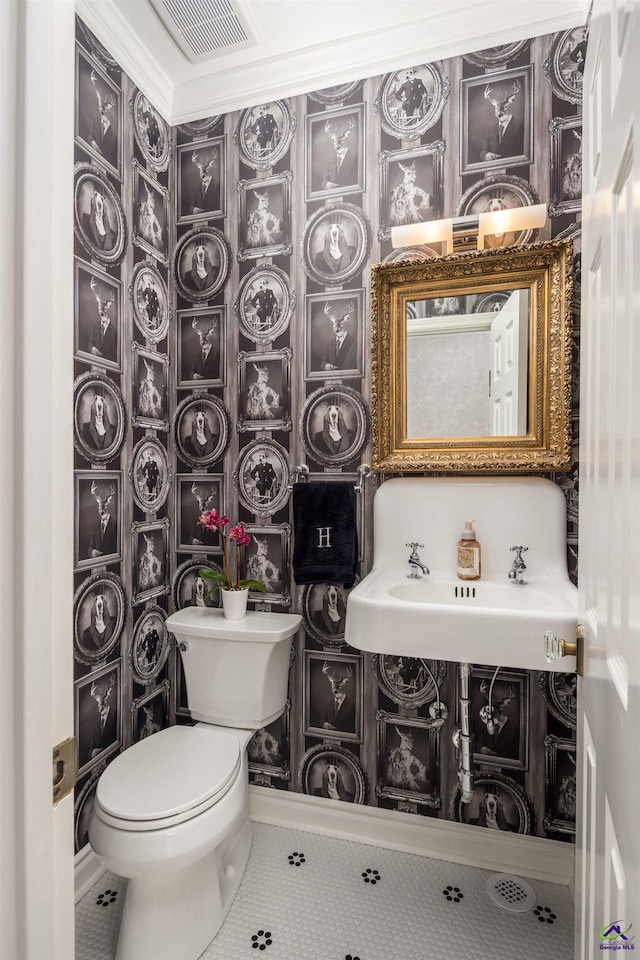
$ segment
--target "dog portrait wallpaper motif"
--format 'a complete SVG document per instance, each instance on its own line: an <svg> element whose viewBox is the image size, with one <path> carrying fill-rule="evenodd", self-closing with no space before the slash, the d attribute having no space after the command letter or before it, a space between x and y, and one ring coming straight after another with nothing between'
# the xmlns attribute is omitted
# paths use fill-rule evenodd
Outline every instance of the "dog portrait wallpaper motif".
<svg viewBox="0 0 640 960"><path fill-rule="evenodd" d="M85 654L76 661L78 737L83 749L77 791L77 843L83 842L96 772L136 739L165 724L189 722L184 679L175 649L147 684L133 668L130 645L150 603L168 614L182 605L218 606L217 596L207 597L199 568L216 566L215 548L190 535L197 492L214 482L223 512L256 530L256 540L243 562L271 570L269 595L252 595L250 608L305 613L294 647L286 721L255 734L250 777L263 786L570 842L571 744L575 742L575 697L544 675L476 665L474 716L480 739L473 759L477 786L472 805L459 805L456 756L450 740L460 691L456 663L397 661L390 636L388 657L377 663L344 645L345 590L329 595L323 584L307 590L294 584L290 560L290 488L302 464L316 480L354 479L369 457L370 315L369 270L374 262L425 255L421 250L392 251L389 234L393 225L544 202L551 207L546 228L499 239L504 244L572 236L579 272L583 30L546 35L428 64L408 64L396 72L318 90L163 130L163 162L152 149L156 125L140 126L144 112L158 115L91 33L77 21L79 112L76 124L76 426L79 562L73 589L106 573L118 577L126 600L117 640L106 643L104 661ZM118 549L103 558L84 556L90 511L92 471L99 485L113 481L117 495ZM574 305L574 465L568 474L548 475L564 490L568 505L567 546L571 576L577 577L579 296ZM165 324L133 320L128 290L146 262L169 292ZM148 496L134 453L146 436L166 450L163 497ZM143 533L167 530L160 592L140 590ZM359 578L371 568L373 495L381 478L369 477L358 495ZM342 690L355 698L355 717L325 728L323 697L352 668ZM117 708L117 727L98 754L88 750L98 704L90 689ZM113 126L118 151L94 147L87 112L99 113L99 82L107 124ZM86 586L80 620L88 627L95 590ZM162 412L147 411L147 392L159 392ZM91 401L102 397L103 417L90 424ZM105 327L104 348L93 349L99 325ZM436 723L441 705L447 706L448 719ZM115 596L105 588L111 618Z"/></svg>

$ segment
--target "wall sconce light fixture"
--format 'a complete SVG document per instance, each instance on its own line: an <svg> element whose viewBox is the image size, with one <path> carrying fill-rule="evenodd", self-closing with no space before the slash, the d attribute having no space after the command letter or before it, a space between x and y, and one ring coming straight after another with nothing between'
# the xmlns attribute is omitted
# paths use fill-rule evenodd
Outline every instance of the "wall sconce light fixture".
<svg viewBox="0 0 640 960"><path fill-rule="evenodd" d="M467 251L473 248L484 249L486 235L499 236L524 230L543 227L546 222L547 210L546 204L509 208L460 217L453 219L425 222L394 227L390 231L393 248L441 243L445 244L445 253Z"/></svg>

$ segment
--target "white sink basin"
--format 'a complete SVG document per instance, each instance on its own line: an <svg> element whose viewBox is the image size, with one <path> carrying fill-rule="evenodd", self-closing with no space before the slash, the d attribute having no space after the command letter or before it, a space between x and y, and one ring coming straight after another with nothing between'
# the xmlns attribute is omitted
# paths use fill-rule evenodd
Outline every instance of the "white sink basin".
<svg viewBox="0 0 640 960"><path fill-rule="evenodd" d="M367 652L459 661L525 669L570 672L576 669L574 656L548 663L545 658L544 633L549 630L565 640L574 640L577 621L577 589L569 581L566 568L565 505L561 490L549 480L519 478L405 478L388 481L377 491L374 503L374 562L372 571L351 591L348 601L345 640L349 645ZM455 574L455 546L464 520L473 517L483 551L483 577L477 581L460 581ZM513 584L507 577L513 558L510 545L527 545L525 585ZM418 541L420 558L433 572L418 579L408 578L408 541Z"/></svg>

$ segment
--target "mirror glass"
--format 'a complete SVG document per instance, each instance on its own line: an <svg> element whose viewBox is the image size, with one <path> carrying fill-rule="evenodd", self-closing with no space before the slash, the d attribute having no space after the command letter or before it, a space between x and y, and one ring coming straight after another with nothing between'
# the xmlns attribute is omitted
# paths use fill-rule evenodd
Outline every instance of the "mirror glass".
<svg viewBox="0 0 640 960"><path fill-rule="evenodd" d="M371 375L372 466L377 472L408 473L453 471L494 473L568 470L571 462L570 442L573 256L572 240L564 240L451 254L440 258L395 260L371 267L372 354Z"/></svg>
<svg viewBox="0 0 640 960"><path fill-rule="evenodd" d="M529 333L529 289L521 288L487 294L483 292L449 297L433 297L405 301L407 438L525 436L528 431Z"/></svg>

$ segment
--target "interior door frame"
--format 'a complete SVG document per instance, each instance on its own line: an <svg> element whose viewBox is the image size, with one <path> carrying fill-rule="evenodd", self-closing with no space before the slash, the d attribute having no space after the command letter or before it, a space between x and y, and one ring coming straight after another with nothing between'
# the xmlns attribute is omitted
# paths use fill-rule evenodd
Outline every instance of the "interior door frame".
<svg viewBox="0 0 640 960"><path fill-rule="evenodd" d="M0 674L0 713L3 735L3 767L0 787L0 955L25 960L69 960L73 955L73 793L54 807L52 796L52 747L73 734L72 598L73 452L71 421L73 390L73 219L74 3L68 0L4 0L0 5L0 26L2 149L0 260L2 295L0 299L0 498L3 509L0 518L0 576L3 658Z"/></svg>

